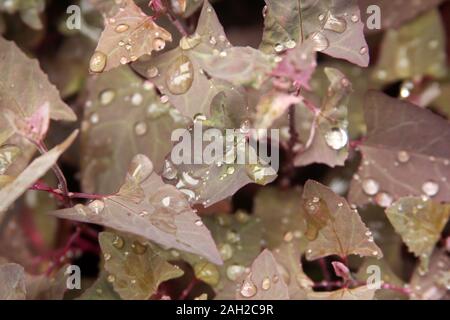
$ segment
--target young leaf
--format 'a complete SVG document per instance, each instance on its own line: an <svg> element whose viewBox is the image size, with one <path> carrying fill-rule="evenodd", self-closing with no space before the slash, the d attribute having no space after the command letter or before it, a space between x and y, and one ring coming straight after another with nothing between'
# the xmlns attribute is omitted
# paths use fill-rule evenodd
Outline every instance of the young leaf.
<svg viewBox="0 0 450 320"><path fill-rule="evenodd" d="M99 234L99 240L105 261L105 270L109 272L108 281L112 283L115 290L123 299L130 300L147 300L157 291L158 287L162 282L182 276L183 272L179 267L170 264L153 250L152 247L135 239L135 238L106 232Z"/></svg>
<svg viewBox="0 0 450 320"><path fill-rule="evenodd" d="M279 270L278 265L272 253L266 249L255 259L251 266L249 273L245 275L243 280L241 282L236 295L236 299L243 300L284 300L289 299L289 291L282 275Z"/></svg>
<svg viewBox="0 0 450 320"><path fill-rule="evenodd" d="M96 73L106 71L127 63L135 61L142 56L146 54L150 55L154 51L159 51L163 50L167 41L172 41L171 33L160 27L153 21L153 17L148 16L135 4L133 0L123 0L124 5L120 8L116 14L109 18L105 19L105 28L101 35L97 48L90 61L90 71Z"/></svg>
<svg viewBox="0 0 450 320"><path fill-rule="evenodd" d="M262 84L268 77L274 65L272 57L256 49L249 47L232 47L224 50L217 56L211 55L213 56L208 57L204 63L204 67L208 74L215 78L228 81L237 86L245 86L259 89Z"/></svg>
<svg viewBox="0 0 450 320"><path fill-rule="evenodd" d="M173 130L187 126L189 122L179 112L167 103L162 103L159 98L154 87L150 82L142 80L131 71L128 67L124 66L99 75L88 83L89 93L87 99L81 138L81 150L83 154L81 165L82 169L82 186L84 192L94 192L104 194L114 193L120 186L125 175L129 163L136 154L143 154L149 157L154 165L155 171L161 172L165 157L170 151L172 147L170 140Z"/></svg>
<svg viewBox="0 0 450 320"><path fill-rule="evenodd" d="M297 43L301 43L307 39L313 40L315 49L333 57L344 59L363 67L369 66L369 54L363 31L364 26L360 18L360 11L355 0L328 0L320 1L288 0L284 1L266 0L267 8L263 38L261 46L262 50L270 53L282 51L287 48L292 48Z"/></svg>
<svg viewBox="0 0 450 320"><path fill-rule="evenodd" d="M205 0L196 31L193 35L181 39L178 47L147 62L136 63L132 66L143 76L151 80L171 103L184 115L193 119L199 115L210 117L210 107L213 99L220 92L228 90L234 90L228 82L218 79L212 79L203 71L206 59L214 54L219 55L222 51L231 46L228 41L224 31L212 7L207 0Z"/></svg>
<svg viewBox="0 0 450 320"><path fill-rule="evenodd" d="M78 134L78 130L70 135L64 142L37 158L20 174L11 182L0 190L0 221L2 220L4 212L8 207L30 187L33 183L44 175L57 161L57 160L61 155L73 142Z"/></svg>
<svg viewBox="0 0 450 320"><path fill-rule="evenodd" d="M441 249L437 249L431 257L430 262L429 272L425 274L422 273L419 268L414 273L410 283L410 287L412 290L411 299L420 300L436 300L444 298L448 299L449 295L448 289L450 284L450 259L447 253Z"/></svg>
<svg viewBox="0 0 450 320"><path fill-rule="evenodd" d="M352 254L381 258L383 255L379 247L375 244L371 233L364 224L356 210L352 210L345 199L337 195L330 189L314 181L310 180L306 182L302 198L303 202L304 214L308 225L306 235L310 241L307 246L306 257L309 260L313 260L331 255L337 255L344 258Z"/></svg>
<svg viewBox="0 0 450 320"><path fill-rule="evenodd" d="M314 119L307 139L301 139L306 141L304 147L305 151L299 152L294 161L296 166L305 166L314 163L323 163L332 167L339 166L343 166L348 156L347 103L348 97L351 91L351 84L345 75L338 70L333 68L325 68L325 72L329 80L330 84L327 95L322 101L322 105L319 111L313 114Z"/></svg>
<svg viewBox="0 0 450 320"><path fill-rule="evenodd" d="M124 183L116 194L92 201L87 205L79 204L72 208L55 211L52 214L61 218L107 226L116 230L140 236L169 248L173 248L201 255L217 265L222 263L219 253L209 232L200 219L190 207L185 195L173 186L164 184L160 177L154 172L152 163L145 155L136 155L131 163Z"/></svg>
<svg viewBox="0 0 450 320"><path fill-rule="evenodd" d="M326 292L313 292L308 295L308 299L313 300L373 300L375 293L377 289L371 289L366 286L361 286L354 289L345 288L334 291Z"/></svg>
<svg viewBox="0 0 450 320"><path fill-rule="evenodd" d="M274 256L278 264L278 267L283 278L288 286L290 300L306 300L309 293L311 293L314 282L304 273L301 262L301 251L298 246L292 242L284 243L278 248L274 250Z"/></svg>
<svg viewBox="0 0 450 320"><path fill-rule="evenodd" d="M0 300L25 300L26 296L25 277L25 272L23 267L17 264L13 263L0 263Z"/></svg>
<svg viewBox="0 0 450 320"><path fill-rule="evenodd" d="M4 116L7 109L11 110L17 116L25 117L30 117L42 106L48 103L50 108L50 117L54 120L76 121L76 116L72 110L61 99L57 90L49 81L47 76L42 72L37 61L29 58L17 47L15 43L6 40L0 37L0 70L2 70L2 77L0 81L0 137L0 141L4 141L11 136L13 132Z"/></svg>
<svg viewBox="0 0 450 320"><path fill-rule="evenodd" d="M448 121L430 111L416 106L387 96L381 93L371 91L366 95L365 114L368 131L368 135L360 147L363 157L362 164L352 181L349 196L349 201L357 205L373 202L383 207L388 207L392 202L401 197L426 195L439 202L450 202L450 187L447 180L450 175L450 150L448 146L448 139L450 135L450 128Z"/></svg>
<svg viewBox="0 0 450 320"><path fill-rule="evenodd" d="M419 198L408 197L402 198L396 202L386 210L387 216L394 227L397 233L399 233L411 252L421 259L421 269L424 273L428 270L428 266L430 257L436 244L440 238L442 232L450 217L450 205L442 205L431 200Z"/></svg>
<svg viewBox="0 0 450 320"><path fill-rule="evenodd" d="M433 10L428 13L421 16L410 23L406 24L397 30L393 29L388 30L385 35L382 43L381 54L373 73L374 80L384 83L391 83L400 80L405 80L420 77L429 76L435 78L441 78L445 76L447 72L446 55L446 39L445 30L438 10Z"/></svg>

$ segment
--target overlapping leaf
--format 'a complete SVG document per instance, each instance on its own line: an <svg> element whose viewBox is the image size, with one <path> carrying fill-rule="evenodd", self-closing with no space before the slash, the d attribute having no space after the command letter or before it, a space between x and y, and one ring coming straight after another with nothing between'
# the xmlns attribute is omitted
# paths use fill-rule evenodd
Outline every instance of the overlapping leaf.
<svg viewBox="0 0 450 320"><path fill-rule="evenodd" d="M412 104L391 98L381 93L371 91L366 98L365 111L365 117L368 128L368 134L364 142L360 147L363 155L362 163L357 174L353 178L349 195L349 202L359 205L374 202L384 207L388 207L392 202L401 197L408 196L419 196L423 195L434 198L432 200L450 202L450 187L447 180L450 176L450 150L448 146L448 140L450 136L450 126L446 120L428 110L420 108Z"/></svg>
<svg viewBox="0 0 450 320"><path fill-rule="evenodd" d="M305 188L302 196L304 212L307 222L307 228L306 235L310 241L307 246L306 257L308 260L312 260L331 255L337 255L341 257L346 257L351 254L381 258L383 255L381 251L375 243L370 231L364 224L356 210L351 209L349 205L345 199L337 195L331 190L317 182L310 180L305 184Z"/></svg>
<svg viewBox="0 0 450 320"><path fill-rule="evenodd" d="M185 195L171 185L164 184L162 180L153 170L153 163L145 155L138 155L133 158L124 183L116 194L92 201L87 205L79 204L72 208L55 211L53 214L61 218L103 225L119 231L131 233L155 242L165 247L178 249L200 255L217 264L222 263L219 253L209 232L200 219L190 207Z"/></svg>
<svg viewBox="0 0 450 320"><path fill-rule="evenodd" d="M266 249L254 260L248 274L245 275L238 289L236 296L237 299L246 300L244 299L253 300L282 300L289 299L289 291L281 273L280 273L277 262L271 252Z"/></svg>
<svg viewBox="0 0 450 320"><path fill-rule="evenodd" d="M23 267L17 264L13 263L0 263L0 300L25 300L26 296L25 277L25 272Z"/></svg>
<svg viewBox="0 0 450 320"><path fill-rule="evenodd" d="M374 296L377 289L372 289L365 286L359 286L361 287L351 288L353 289L345 288L333 291L323 292L313 292L308 295L308 299L313 300L373 300Z"/></svg>
<svg viewBox="0 0 450 320"><path fill-rule="evenodd" d="M427 271L430 257L436 244L440 238L442 232L450 217L450 205L442 205L431 200L419 198L407 197L399 200L386 210L387 216L397 232L401 235L403 240L411 252L421 259L421 271Z"/></svg>
<svg viewBox="0 0 450 320"><path fill-rule="evenodd" d="M150 55L154 51L161 51L165 46L166 42L172 41L172 37L170 33L156 24L151 17L147 16L132 0L123 0L123 3L116 14L105 20L105 28L100 38L97 48L90 61L90 71L95 73L106 71L127 63L135 61L142 56L147 54Z"/></svg>
<svg viewBox="0 0 450 320"><path fill-rule="evenodd" d="M363 33L364 26L360 18L360 12L356 1L342 0L311 1L299 0L288 0L284 1L266 0L267 8L265 19L265 26L261 48L265 52L278 52L302 42L309 38L314 41L316 50L337 58L342 58L363 67L367 66L369 62L368 48Z"/></svg>
<svg viewBox="0 0 450 320"><path fill-rule="evenodd" d="M87 99L86 108L82 130L82 138L81 149L84 155L82 159L82 185L84 191L106 194L113 193L119 188L128 166L134 155L138 153L148 156L152 161L157 172L161 172L165 156L171 151L170 137L174 129L187 126L188 121L167 103L162 103L157 94L154 87L150 82L141 80L127 67L121 67L99 76L89 82L89 95Z"/></svg>
<svg viewBox="0 0 450 320"><path fill-rule="evenodd" d="M99 240L105 260L105 269L109 272L108 281L112 282L114 289L123 299L132 300L145 300L151 297L157 290L160 283L183 275L183 271L177 266L172 265L154 251L151 246L134 239L131 237L119 235L107 232L104 232L99 235Z"/></svg>

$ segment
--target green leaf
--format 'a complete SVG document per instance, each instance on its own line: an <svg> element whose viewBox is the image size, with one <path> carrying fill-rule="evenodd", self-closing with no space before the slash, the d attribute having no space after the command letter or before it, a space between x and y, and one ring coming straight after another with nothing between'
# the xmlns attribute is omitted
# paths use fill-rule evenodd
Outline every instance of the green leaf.
<svg viewBox="0 0 450 320"><path fill-rule="evenodd" d="M72 208L64 209L52 212L52 214L60 218L102 225L112 228L118 231L130 233L155 242L165 247L177 249L200 255L217 264L222 263L219 253L209 231L190 206L184 194L173 186L164 183L160 177L154 172L152 163L145 155L138 155L133 158L123 185L117 193L93 201L86 205L79 204Z"/></svg>
<svg viewBox="0 0 450 320"><path fill-rule="evenodd" d="M119 295L114 289L111 283L107 279L108 275L106 271L101 271L99 275L97 280L76 299L81 300L121 300Z"/></svg>
<svg viewBox="0 0 450 320"><path fill-rule="evenodd" d="M310 38L314 41L316 50L337 58L344 59L363 67L367 66L369 62L368 50L363 31L364 26L360 18L360 11L355 0L325 0L321 1L291 0L282 1L266 0L267 8L265 19L265 25L261 47L264 52L272 53L282 51Z"/></svg>
<svg viewBox="0 0 450 320"><path fill-rule="evenodd" d="M369 256L381 258L383 255L379 247L375 244L370 230L365 226L356 210L351 209L349 205L345 199L337 195L330 189L314 181L310 180L305 183L304 191L302 196L304 212L308 225L306 235L310 241L307 246L306 257L309 260L313 260L331 255L337 255L344 258L351 254L363 256Z"/></svg>
<svg viewBox="0 0 450 320"><path fill-rule="evenodd" d="M171 151L171 143L167 143L174 129L188 126L188 120L184 118L170 105L161 102L154 87L150 82L142 80L127 67L122 67L100 75L88 83L89 93L87 99L81 138L82 162L82 184L84 192L95 192L105 194L109 194L117 191L121 184L129 163L136 154L144 154L151 159L157 172L161 172L165 156Z"/></svg>
<svg viewBox="0 0 450 320"><path fill-rule="evenodd" d="M381 54L373 73L374 79L383 83L391 83L400 80L429 76L435 78L441 78L445 76L447 72L446 55L446 41L445 30L438 10L431 10L430 12L403 26L399 30L389 29L385 35L383 40Z"/></svg>
<svg viewBox="0 0 450 320"><path fill-rule="evenodd" d="M396 202L386 210L387 216L394 227L397 233L399 233L410 251L414 253L416 257L420 257L422 271L427 272L430 257L436 244L439 240L442 232L450 217L450 205L442 205L431 200L420 198L407 197L401 199Z"/></svg>
<svg viewBox="0 0 450 320"><path fill-rule="evenodd" d="M151 246L141 242L135 238L106 232L99 234L99 241L105 260L105 269L109 274L108 281L112 282L114 288L124 300L144 300L148 299L157 291L158 287L162 282L183 276L183 272L179 267L170 264L156 253Z"/></svg>
<svg viewBox="0 0 450 320"><path fill-rule="evenodd" d="M65 273L67 266L63 266L56 274L49 276L45 274L39 275L27 275L26 285L27 293L27 300L62 300L64 296L67 286L66 282L67 278Z"/></svg>

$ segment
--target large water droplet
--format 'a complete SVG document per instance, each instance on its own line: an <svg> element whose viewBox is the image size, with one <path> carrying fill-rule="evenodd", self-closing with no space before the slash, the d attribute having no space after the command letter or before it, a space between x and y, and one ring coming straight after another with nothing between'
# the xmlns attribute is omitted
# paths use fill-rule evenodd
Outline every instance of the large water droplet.
<svg viewBox="0 0 450 320"><path fill-rule="evenodd" d="M370 196L372 196L378 193L380 186L378 182L372 179L364 179L362 183L362 188L365 193Z"/></svg>
<svg viewBox="0 0 450 320"><path fill-rule="evenodd" d="M186 93L192 85L194 78L194 71L193 66L190 60L187 56L182 55L174 61L168 69L166 79L166 83L167 87L172 94L178 95Z"/></svg>
<svg viewBox="0 0 450 320"><path fill-rule="evenodd" d="M326 50L329 46L329 41L325 35L323 33L319 32L314 32L310 37L312 40L314 44L314 49L317 51L322 51Z"/></svg>
<svg viewBox="0 0 450 320"><path fill-rule="evenodd" d="M115 29L116 32L118 33L122 33L128 30L129 29L129 25L125 24L119 24Z"/></svg>
<svg viewBox="0 0 450 320"><path fill-rule="evenodd" d="M229 280L230 279L231 281L235 281L244 274L245 270L245 267L241 265L230 265L226 270L226 274Z"/></svg>
<svg viewBox="0 0 450 320"><path fill-rule="evenodd" d="M388 208L392 204L393 200L393 197L387 193L383 192L379 193L375 196L375 203L384 208Z"/></svg>
<svg viewBox="0 0 450 320"><path fill-rule="evenodd" d="M324 26L324 29L333 31L338 33L342 33L346 30L347 26L346 20L343 18L334 16L331 12L329 12Z"/></svg>
<svg viewBox="0 0 450 320"><path fill-rule="evenodd" d="M147 132L147 126L146 122L142 121L140 121L136 123L134 129L136 135L141 136L145 135Z"/></svg>
<svg viewBox="0 0 450 320"><path fill-rule="evenodd" d="M256 295L257 291L257 289L254 283L249 279L246 279L242 284L240 291L240 293L243 297L248 298L250 298ZM248 277L250 278L250 276Z"/></svg>
<svg viewBox="0 0 450 320"><path fill-rule="evenodd" d="M401 163L405 163L409 161L410 157L409 153L406 151L399 151L397 155L397 160Z"/></svg>
<svg viewBox="0 0 450 320"><path fill-rule="evenodd" d="M422 186L422 190L427 196L432 197L436 195L439 191L439 186L436 182L430 181L426 181Z"/></svg>
<svg viewBox="0 0 450 320"><path fill-rule="evenodd" d="M111 103L114 100L115 96L115 91L110 89L106 89L100 93L100 103L103 105L107 105Z"/></svg>
<svg viewBox="0 0 450 320"><path fill-rule="evenodd" d="M102 200L98 200L98 199L89 203L88 206L95 214L99 214L100 213L104 210L105 206L104 202Z"/></svg>
<svg viewBox="0 0 450 320"><path fill-rule="evenodd" d="M137 106L141 104L143 100L143 98L142 94L138 93L134 93L131 98L131 103L136 106Z"/></svg>
<svg viewBox="0 0 450 320"><path fill-rule="evenodd" d="M148 68L147 72L147 76L150 78L154 78L154 77L158 76L159 72L158 68L153 66L153 67Z"/></svg>
<svg viewBox="0 0 450 320"><path fill-rule="evenodd" d="M102 72L105 69L107 61L107 56L103 52L97 51L96 51L91 58L90 61L89 67L91 72L98 73Z"/></svg>
<svg viewBox="0 0 450 320"><path fill-rule="evenodd" d="M346 146L348 142L348 136L346 131L340 128L336 127L337 128L333 128L326 133L325 135L325 139L328 146L335 150L339 150Z"/></svg>
<svg viewBox="0 0 450 320"><path fill-rule="evenodd" d="M138 241L134 241L131 246L133 250L133 252L139 255L143 255L146 251L147 250L147 246L144 244Z"/></svg>
<svg viewBox="0 0 450 320"><path fill-rule="evenodd" d="M155 40L154 38L152 45L154 50L156 51L160 51L164 49L166 44L164 40L160 38L156 38Z"/></svg>
<svg viewBox="0 0 450 320"><path fill-rule="evenodd" d="M270 289L271 285L271 281L269 277L265 277L263 280L261 285L262 289L266 291Z"/></svg>

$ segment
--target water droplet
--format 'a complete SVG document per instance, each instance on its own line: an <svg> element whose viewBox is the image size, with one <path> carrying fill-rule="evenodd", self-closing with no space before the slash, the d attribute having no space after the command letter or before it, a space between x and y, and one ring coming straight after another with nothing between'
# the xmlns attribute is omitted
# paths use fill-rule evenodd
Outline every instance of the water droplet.
<svg viewBox="0 0 450 320"><path fill-rule="evenodd" d="M138 255L143 255L146 251L147 250L147 246L144 244L138 241L134 241L131 246L133 250L133 252L137 254Z"/></svg>
<svg viewBox="0 0 450 320"><path fill-rule="evenodd" d="M220 279L220 275L219 271L216 266L208 262L199 262L194 265L194 271L196 278L203 281L208 284L212 286L214 286L218 284Z"/></svg>
<svg viewBox="0 0 450 320"><path fill-rule="evenodd" d="M409 161L410 160L410 156L408 152L406 151L399 151L397 155L397 160L401 163L405 163Z"/></svg>
<svg viewBox="0 0 450 320"><path fill-rule="evenodd" d="M343 18L334 16L334 15L329 12L327 16L327 19L324 26L324 29L333 31L338 33L342 33L346 30L347 26L346 20Z"/></svg>
<svg viewBox="0 0 450 320"><path fill-rule="evenodd" d="M100 213L104 210L105 206L104 202L102 200L98 200L98 199L89 203L88 206L95 214L99 214Z"/></svg>
<svg viewBox="0 0 450 320"><path fill-rule="evenodd" d="M363 190L367 195L372 196L378 193L380 186L378 182L372 179L364 179L362 183L362 186Z"/></svg>
<svg viewBox="0 0 450 320"><path fill-rule="evenodd" d="M256 295L257 291L257 289L255 285L248 279L246 279L242 284L240 291L240 293L243 297L248 298L250 298ZM250 279L250 276L249 277Z"/></svg>
<svg viewBox="0 0 450 320"><path fill-rule="evenodd" d="M360 54L363 55L367 54L368 50L366 46L362 47L360 49Z"/></svg>
<svg viewBox="0 0 450 320"><path fill-rule="evenodd" d="M169 97L166 95L162 95L160 98L161 103L165 103L164 104L168 102L169 101Z"/></svg>
<svg viewBox="0 0 450 320"><path fill-rule="evenodd" d="M103 253L105 254L103 256L105 261L109 261L111 258L111 254L107 253Z"/></svg>
<svg viewBox="0 0 450 320"><path fill-rule="evenodd" d="M136 106L137 106L141 104L143 100L143 96L139 93L134 93L131 98L131 103Z"/></svg>
<svg viewBox="0 0 450 320"><path fill-rule="evenodd" d="M180 41L180 43L179 45L182 50L188 50L192 49L198 45L201 41L201 37L199 34L195 33L192 35L187 37L183 37Z"/></svg>
<svg viewBox="0 0 450 320"><path fill-rule="evenodd" d="M227 172L228 175L230 175L234 174L235 170L236 169L232 166L228 167L226 172Z"/></svg>
<svg viewBox="0 0 450 320"><path fill-rule="evenodd" d="M228 242L232 243L236 243L240 241L240 237L238 233L235 232L230 230L226 234L226 238Z"/></svg>
<svg viewBox="0 0 450 320"><path fill-rule="evenodd" d="M163 206L165 207L169 207L171 202L171 198L168 196L166 197L164 197L161 202L162 202Z"/></svg>
<svg viewBox="0 0 450 320"><path fill-rule="evenodd" d="M262 282L262 289L266 291L270 289L271 285L271 281L269 277L265 277Z"/></svg>
<svg viewBox="0 0 450 320"><path fill-rule="evenodd" d="M110 89L105 89L107 90L103 90L100 94L100 103L103 105L107 105L111 103L114 100L115 96L115 91Z"/></svg>
<svg viewBox="0 0 450 320"><path fill-rule="evenodd" d="M348 142L348 138L347 133L345 130L335 127L337 128L333 128L325 134L325 139L328 146L335 150L339 150L346 146Z"/></svg>
<svg viewBox="0 0 450 320"><path fill-rule="evenodd" d="M122 237L121 237L117 235L114 238L112 243L114 247L118 249L122 249L123 248L125 243Z"/></svg>
<svg viewBox="0 0 450 320"><path fill-rule="evenodd" d="M290 232L285 233L284 237L283 238L285 242L290 242L292 241L294 237L293 233L289 231Z"/></svg>
<svg viewBox="0 0 450 320"><path fill-rule="evenodd" d="M165 160L165 161L162 174L163 177L168 180L173 180L177 175L177 170L173 164L169 160Z"/></svg>
<svg viewBox="0 0 450 320"><path fill-rule="evenodd" d="M387 193L383 192L379 193L375 196L375 202L380 206L384 208L390 207L393 201L393 197Z"/></svg>
<svg viewBox="0 0 450 320"><path fill-rule="evenodd" d="M352 14L351 19L352 22L355 23L359 22L359 20L360 20L358 15L356 14Z"/></svg>
<svg viewBox="0 0 450 320"><path fill-rule="evenodd" d="M377 251L373 251L372 254L374 256L378 256L379 252Z"/></svg>
<svg viewBox="0 0 450 320"><path fill-rule="evenodd" d="M320 15L319 13L318 20L322 22L325 18L325 14L323 13L321 13Z"/></svg>
<svg viewBox="0 0 450 320"><path fill-rule="evenodd" d="M285 43L286 48L291 49L295 48L297 44L296 43L294 40L290 40Z"/></svg>
<svg viewBox="0 0 450 320"><path fill-rule="evenodd" d="M215 37L213 36L211 36L209 40L209 43L214 46L215 45L217 44L217 41Z"/></svg>
<svg viewBox="0 0 450 320"><path fill-rule="evenodd" d="M199 185L200 182L201 181L193 177L187 172L183 172L182 175L183 182L187 185L191 187L195 187Z"/></svg>
<svg viewBox="0 0 450 320"><path fill-rule="evenodd" d="M122 33L128 30L129 29L129 25L125 24L119 24L115 29L116 32L118 33Z"/></svg>
<svg viewBox="0 0 450 320"><path fill-rule="evenodd" d="M115 276L113 275L108 275L107 280L108 282L113 283L115 280Z"/></svg>
<svg viewBox="0 0 450 320"><path fill-rule="evenodd" d="M91 58L90 61L89 67L91 72L98 73L102 72L105 69L107 61L107 56L103 52L97 51L96 51Z"/></svg>
<svg viewBox="0 0 450 320"><path fill-rule="evenodd" d="M195 223L196 226L203 226L203 224L202 220L198 219L200 220L196 220Z"/></svg>
<svg viewBox="0 0 450 320"><path fill-rule="evenodd" d="M329 41L326 37L325 35L320 32L315 32L310 36L314 44L314 49L317 51L322 51L326 50L329 46Z"/></svg>
<svg viewBox="0 0 450 320"><path fill-rule="evenodd" d="M227 268L226 273L227 277L232 281L235 281L244 274L245 270L245 267L241 265L231 265Z"/></svg>
<svg viewBox="0 0 450 320"><path fill-rule="evenodd" d="M426 181L422 186L422 190L427 196L432 197L436 195L439 191L439 186L436 182L430 181Z"/></svg>
<svg viewBox="0 0 450 320"><path fill-rule="evenodd" d="M274 48L275 52L279 53L283 51L285 49L283 45L281 44L276 44Z"/></svg>
<svg viewBox="0 0 450 320"><path fill-rule="evenodd" d="M219 247L219 251L221 256L224 261L226 261L232 258L233 254L233 249L231 245L227 243L224 244L223 244Z"/></svg>
<svg viewBox="0 0 450 320"><path fill-rule="evenodd" d="M134 130L136 135L141 136L145 135L147 132L147 126L146 122L142 121L135 123Z"/></svg>
<svg viewBox="0 0 450 320"><path fill-rule="evenodd" d="M193 66L189 58L183 55L182 55L172 63L167 72L166 80L166 84L169 90L173 94L178 95L186 93L192 85L194 78L194 71Z"/></svg>
<svg viewBox="0 0 450 320"><path fill-rule="evenodd" d="M127 64L128 63L128 59L125 57L121 57L120 59L120 63L123 65Z"/></svg>
<svg viewBox="0 0 450 320"><path fill-rule="evenodd" d="M154 38L152 45L154 50L156 51L160 51L164 49L166 44L164 40L160 38L156 38L155 40Z"/></svg>
<svg viewBox="0 0 450 320"><path fill-rule="evenodd" d="M148 68L147 72L147 76L150 78L154 78L154 77L158 76L159 72L158 68L153 66L153 67Z"/></svg>

